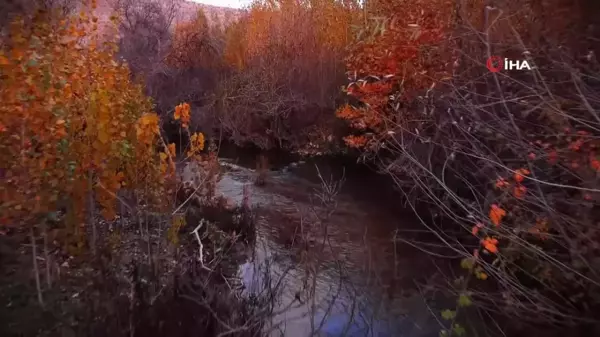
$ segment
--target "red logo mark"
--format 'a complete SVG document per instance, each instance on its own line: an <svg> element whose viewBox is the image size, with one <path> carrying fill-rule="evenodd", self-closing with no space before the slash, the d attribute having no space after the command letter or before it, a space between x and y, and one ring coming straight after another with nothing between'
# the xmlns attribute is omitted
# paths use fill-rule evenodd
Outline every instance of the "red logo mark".
<svg viewBox="0 0 600 337"><path fill-rule="evenodd" d="M504 67L504 60L502 57L496 56L492 56L487 59L486 66L491 72L497 72L501 71Z"/></svg>

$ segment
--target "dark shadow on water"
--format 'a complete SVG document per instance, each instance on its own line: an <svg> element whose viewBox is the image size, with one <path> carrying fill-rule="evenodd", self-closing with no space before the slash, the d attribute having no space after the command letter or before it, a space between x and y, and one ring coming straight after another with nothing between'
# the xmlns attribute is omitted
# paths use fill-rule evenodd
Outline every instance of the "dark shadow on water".
<svg viewBox="0 0 600 337"><path fill-rule="evenodd" d="M393 240L398 231L405 231L405 239L431 240L410 211L400 207L401 196L386 178L373 172L370 168L343 157L323 157L311 159L277 158L280 169L271 171L268 183L263 186L255 186L252 181L255 156L238 150L223 160L242 166L225 174L219 188L221 193L235 200L240 200L243 186L250 187L251 202L260 205L257 224L257 244L254 258L241 267L247 289L257 289L264 281L260 269L269 260L269 277L281 284L280 307L293 302L299 293L304 300L303 304L275 317L274 321L285 325L284 336L438 336L440 329L431 312L439 313L447 304L443 298L433 301L422 291L442 266L433 262L430 256L413 247ZM318 172L325 181L344 179L343 187L335 199L335 211L325 218L328 211L316 197L323 186ZM318 334L312 330L320 325ZM316 308L311 307L314 298Z"/></svg>

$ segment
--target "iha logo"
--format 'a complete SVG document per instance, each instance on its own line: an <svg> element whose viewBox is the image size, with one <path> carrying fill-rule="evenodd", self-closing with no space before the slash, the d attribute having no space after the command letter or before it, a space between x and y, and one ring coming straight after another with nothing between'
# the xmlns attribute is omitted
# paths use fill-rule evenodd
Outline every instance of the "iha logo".
<svg viewBox="0 0 600 337"><path fill-rule="evenodd" d="M510 70L531 70L531 67L526 60L512 60L498 56L490 56L486 62L486 66L490 71L494 73L502 71L503 69Z"/></svg>

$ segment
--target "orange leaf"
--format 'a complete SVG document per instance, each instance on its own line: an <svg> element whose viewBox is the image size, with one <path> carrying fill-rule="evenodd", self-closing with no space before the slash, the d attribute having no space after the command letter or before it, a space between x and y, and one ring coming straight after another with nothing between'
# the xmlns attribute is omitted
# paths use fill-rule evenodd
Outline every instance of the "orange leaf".
<svg viewBox="0 0 600 337"><path fill-rule="evenodd" d="M506 215L506 211L501 208L496 204L493 204L489 213L490 220L497 226L499 226L500 222L505 215Z"/></svg>
<svg viewBox="0 0 600 337"><path fill-rule="evenodd" d="M502 178L498 178L495 186L498 188L502 188L508 186L509 184L506 180Z"/></svg>
<svg viewBox="0 0 600 337"><path fill-rule="evenodd" d="M515 171L514 177L515 181L519 182L519 183L523 181L525 176L531 173L526 169L519 169Z"/></svg>
<svg viewBox="0 0 600 337"><path fill-rule="evenodd" d="M175 120L179 120L181 117L181 108L182 110L181 106L176 106L174 114L174 118Z"/></svg>
<svg viewBox="0 0 600 337"><path fill-rule="evenodd" d="M522 199L525 194L527 190L528 189L524 186L520 185L514 188L514 196L519 199Z"/></svg>
<svg viewBox="0 0 600 337"><path fill-rule="evenodd" d="M600 171L600 161L596 159L595 155L592 152L590 155L590 164L593 169L597 171Z"/></svg>
<svg viewBox="0 0 600 337"><path fill-rule="evenodd" d="M517 173L515 173L514 177L515 181L519 182L518 183L522 182L524 178L523 177L523 176Z"/></svg>
<svg viewBox="0 0 600 337"><path fill-rule="evenodd" d="M475 235L478 233L480 228L483 228L484 224L480 222L478 223L474 226L472 228L472 234Z"/></svg>
<svg viewBox="0 0 600 337"><path fill-rule="evenodd" d="M482 242L485 249L492 253L496 253L498 252L497 243L498 245L498 240L494 238L491 238L487 237Z"/></svg>
<svg viewBox="0 0 600 337"><path fill-rule="evenodd" d="M168 145L168 149L170 154L172 155L170 156L176 156L176 145L173 143L172 143Z"/></svg>

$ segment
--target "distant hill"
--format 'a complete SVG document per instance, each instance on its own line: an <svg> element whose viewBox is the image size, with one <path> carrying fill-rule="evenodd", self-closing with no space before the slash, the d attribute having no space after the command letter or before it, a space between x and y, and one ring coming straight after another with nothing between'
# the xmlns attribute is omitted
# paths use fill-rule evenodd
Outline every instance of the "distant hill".
<svg viewBox="0 0 600 337"><path fill-rule="evenodd" d="M202 9L207 17L210 24L228 24L238 19L244 10L227 7L213 6L190 1L180 1L179 16L178 21L187 21L193 19L198 10Z"/></svg>
<svg viewBox="0 0 600 337"><path fill-rule="evenodd" d="M191 1L182 0L179 4L179 11L177 21L188 21L194 18L194 17L201 8L208 19L209 24L228 24L238 19L243 12L243 10L235 8L215 6L207 5Z"/></svg>
<svg viewBox="0 0 600 337"><path fill-rule="evenodd" d="M209 25L226 25L235 21L242 15L243 10L234 8L208 5L185 0L158 0L164 8L173 6L176 10L174 21L175 24L192 20L195 16L198 10L203 10L208 20ZM109 23L109 19L113 11L115 0L97 0L97 9L96 14L99 19L100 26L105 26ZM132 1L143 1L141 0L129 0Z"/></svg>

